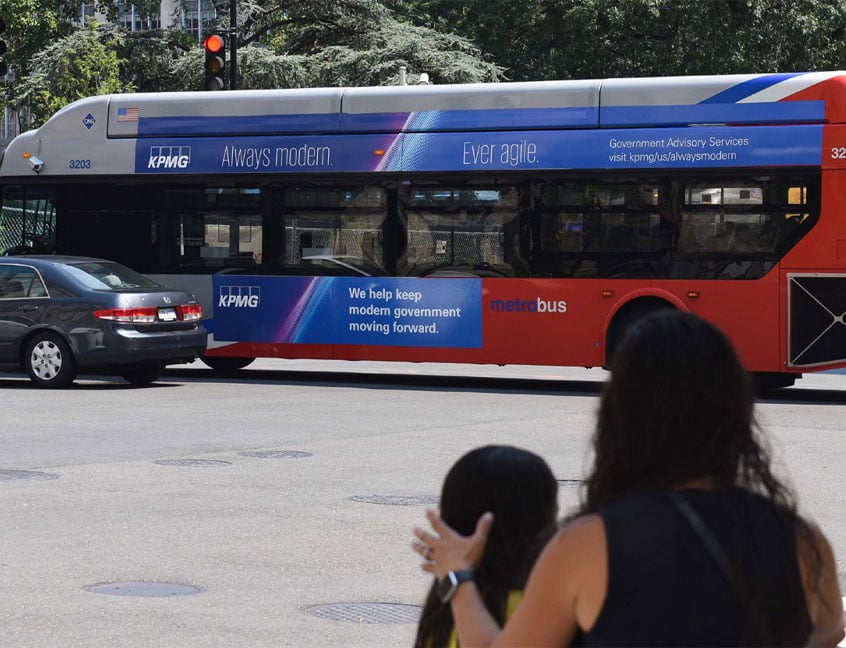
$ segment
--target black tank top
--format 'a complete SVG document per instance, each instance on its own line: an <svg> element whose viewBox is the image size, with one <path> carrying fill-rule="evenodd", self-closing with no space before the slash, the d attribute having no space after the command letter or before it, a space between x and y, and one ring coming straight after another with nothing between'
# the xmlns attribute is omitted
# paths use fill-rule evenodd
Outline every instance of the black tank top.
<svg viewBox="0 0 846 648"><path fill-rule="evenodd" d="M764 498L738 488L719 491L687 490L679 492L702 518L728 556L736 584L732 585L695 531L664 492L644 492L626 496L600 509L599 513L606 528L608 551L608 588L603 607L593 628L579 639L587 646L738 646L743 645L804 646L812 628L805 603L796 553L795 526L789 515ZM751 638L749 628L760 629Z"/></svg>

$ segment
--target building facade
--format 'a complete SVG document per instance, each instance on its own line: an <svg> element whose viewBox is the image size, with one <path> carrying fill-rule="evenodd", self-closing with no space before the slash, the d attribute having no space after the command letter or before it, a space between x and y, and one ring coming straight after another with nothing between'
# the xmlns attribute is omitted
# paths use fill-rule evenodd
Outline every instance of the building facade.
<svg viewBox="0 0 846 648"><path fill-rule="evenodd" d="M204 30L214 23L217 18L217 13L212 0L161 0L158 11L151 14L143 14L137 10L136 4L128 0L124 0L119 3L117 25L129 31L152 30L174 28L196 35L198 40L202 40ZM84 3L78 20L83 25L89 20L106 21L105 15L96 11L95 3Z"/></svg>

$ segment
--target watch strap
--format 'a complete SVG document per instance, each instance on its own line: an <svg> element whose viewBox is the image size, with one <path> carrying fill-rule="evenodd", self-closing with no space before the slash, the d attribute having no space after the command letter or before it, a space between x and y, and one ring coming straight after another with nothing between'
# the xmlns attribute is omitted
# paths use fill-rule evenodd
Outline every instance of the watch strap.
<svg viewBox="0 0 846 648"><path fill-rule="evenodd" d="M441 599L443 603L448 603L451 599L460 584L474 580L474 575L472 571L468 570L459 570L457 571L449 571L442 581L442 594Z"/></svg>

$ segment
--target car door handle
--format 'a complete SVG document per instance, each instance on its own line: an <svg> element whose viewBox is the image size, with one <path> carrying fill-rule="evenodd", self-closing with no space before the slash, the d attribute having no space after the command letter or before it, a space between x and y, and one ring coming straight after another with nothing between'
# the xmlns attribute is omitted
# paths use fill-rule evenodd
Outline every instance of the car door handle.
<svg viewBox="0 0 846 648"><path fill-rule="evenodd" d="M19 306L17 310L20 312L29 312L36 311L40 308L38 306L28 305L22 305L24 306Z"/></svg>

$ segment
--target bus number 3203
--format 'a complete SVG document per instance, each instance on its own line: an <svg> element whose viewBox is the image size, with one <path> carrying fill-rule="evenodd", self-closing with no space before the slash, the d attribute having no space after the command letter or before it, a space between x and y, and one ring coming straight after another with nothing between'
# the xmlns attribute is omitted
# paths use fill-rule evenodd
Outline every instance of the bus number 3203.
<svg viewBox="0 0 846 648"><path fill-rule="evenodd" d="M846 147L832 147L831 152L831 159L846 159Z"/></svg>
<svg viewBox="0 0 846 648"><path fill-rule="evenodd" d="M69 169L91 169L91 159L71 159L69 162ZM846 154L843 155L846 157Z"/></svg>

